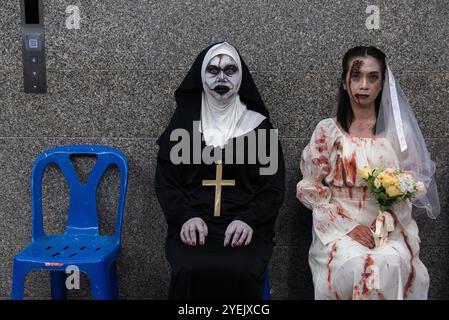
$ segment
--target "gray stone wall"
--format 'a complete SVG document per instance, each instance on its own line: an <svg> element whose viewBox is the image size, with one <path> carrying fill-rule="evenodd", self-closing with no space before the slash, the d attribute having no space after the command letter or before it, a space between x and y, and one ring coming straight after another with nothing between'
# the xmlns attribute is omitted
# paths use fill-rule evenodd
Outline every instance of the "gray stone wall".
<svg viewBox="0 0 449 320"><path fill-rule="evenodd" d="M300 178L299 157L318 121L327 116L336 101L341 59L345 51L355 45L375 45L384 50L414 109L437 166L437 178L443 212L436 222L420 216L421 256L429 271L431 279L430 299L449 299L449 230L447 185L449 158L448 102L449 98L449 48L447 37L449 30L449 3L438 0L349 1L311 0L248 1L108 0L45 0L45 21L48 81L48 95L23 94L19 1L0 1L0 298L6 299L10 297L13 256L28 244L31 235L30 176L33 161L42 152L51 147L68 144L105 144L121 149L129 158L130 174L122 241L123 249L118 265L120 297L124 299L166 299L170 271L164 255L165 221L153 190L156 148L155 141L166 125L175 107L173 95L197 54L212 42L226 40L239 48L271 113L273 124L279 129L287 166L286 199L276 225L276 245L270 268L270 279L275 299L313 299L313 288L307 260L311 222L310 213L295 199L295 185ZM44 201L46 230L51 234L64 231L69 189L58 171L50 167L45 176ZM107 173L99 192L99 204L102 229L111 232L116 206L118 172L112 171ZM26 283L26 298L38 299L50 298L48 274L42 271L30 273ZM365 27L366 7L373 4L381 9L380 30L369 30ZM79 5L82 20L78 31L66 29L67 5ZM82 290L69 293L72 298L90 298L88 280L83 276Z"/></svg>

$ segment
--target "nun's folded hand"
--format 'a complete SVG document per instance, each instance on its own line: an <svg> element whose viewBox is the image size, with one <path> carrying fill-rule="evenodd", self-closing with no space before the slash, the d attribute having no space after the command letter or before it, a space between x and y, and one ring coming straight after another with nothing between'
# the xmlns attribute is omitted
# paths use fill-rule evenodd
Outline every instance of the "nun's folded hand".
<svg viewBox="0 0 449 320"><path fill-rule="evenodd" d="M239 247L243 244L248 245L251 241L253 233L253 229L249 225L242 221L238 220L234 220L229 224L225 233L224 245L226 248L230 243L232 247Z"/></svg>
<svg viewBox="0 0 449 320"><path fill-rule="evenodd" d="M199 240L199 245L204 245L205 241L205 237L207 237L208 233L208 229L206 224L203 219L196 217L190 219L184 223L180 231L180 235L182 242L188 245L195 246L197 242L197 237L196 233L198 232Z"/></svg>

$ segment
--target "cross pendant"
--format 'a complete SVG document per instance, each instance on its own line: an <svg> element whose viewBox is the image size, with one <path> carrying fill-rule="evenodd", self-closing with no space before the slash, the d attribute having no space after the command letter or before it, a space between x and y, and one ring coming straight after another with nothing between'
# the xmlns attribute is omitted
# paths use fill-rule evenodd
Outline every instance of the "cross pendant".
<svg viewBox="0 0 449 320"><path fill-rule="evenodd" d="M202 182L202 186L211 186L215 187L215 196L214 213L214 217L220 217L221 198L221 194L222 186L235 186L235 180L223 180L222 177L222 173L223 169L222 162L220 159L217 163L216 172L216 179L214 180L203 180Z"/></svg>

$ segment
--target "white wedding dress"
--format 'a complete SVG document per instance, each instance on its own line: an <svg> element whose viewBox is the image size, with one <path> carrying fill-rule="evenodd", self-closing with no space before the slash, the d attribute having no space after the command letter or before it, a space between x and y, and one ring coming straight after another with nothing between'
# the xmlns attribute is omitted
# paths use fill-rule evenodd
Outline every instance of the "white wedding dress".
<svg viewBox="0 0 449 320"><path fill-rule="evenodd" d="M310 142L302 152L300 167L304 178L297 185L297 197L307 207L313 211L313 240L309 254L309 263L312 272L316 299L427 299L429 284L429 276L426 268L419 258L419 246L418 227L411 215L412 208L409 200L394 205L392 209L398 220L394 231L389 234L388 241L384 247L369 249L346 235L357 225L371 226L376 219L380 207L364 180L357 176L357 168L366 167L398 167L398 161L392 148L385 138L369 138L351 137L340 128L332 118L321 120L315 129Z"/></svg>

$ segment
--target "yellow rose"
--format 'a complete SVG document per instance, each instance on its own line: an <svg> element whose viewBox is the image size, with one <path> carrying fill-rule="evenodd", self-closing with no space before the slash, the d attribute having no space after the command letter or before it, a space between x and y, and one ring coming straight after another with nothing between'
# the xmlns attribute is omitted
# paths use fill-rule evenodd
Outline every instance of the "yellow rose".
<svg viewBox="0 0 449 320"><path fill-rule="evenodd" d="M390 197L395 197L403 194L402 192L397 186L393 185L386 188L386 194Z"/></svg>
<svg viewBox="0 0 449 320"><path fill-rule="evenodd" d="M357 175L361 177L362 179L367 180L369 177L369 175L371 172L372 171L365 167L363 168L357 168Z"/></svg>
<svg viewBox="0 0 449 320"><path fill-rule="evenodd" d="M396 184L399 182L396 176L389 172L388 172L381 178L382 182L382 186L386 189L391 186L397 185Z"/></svg>
<svg viewBox="0 0 449 320"><path fill-rule="evenodd" d="M381 181L382 180L378 178L380 177L376 177L374 181L374 185L376 188L380 188L382 184Z"/></svg>
<svg viewBox="0 0 449 320"><path fill-rule="evenodd" d="M385 171L383 171L381 172L377 175L377 177L380 181L381 180L382 180L387 173Z"/></svg>

